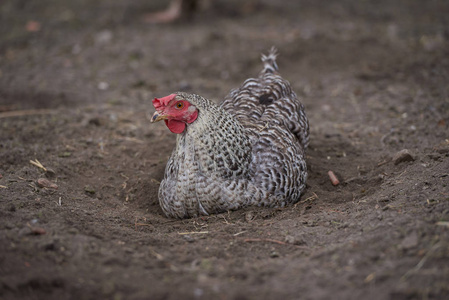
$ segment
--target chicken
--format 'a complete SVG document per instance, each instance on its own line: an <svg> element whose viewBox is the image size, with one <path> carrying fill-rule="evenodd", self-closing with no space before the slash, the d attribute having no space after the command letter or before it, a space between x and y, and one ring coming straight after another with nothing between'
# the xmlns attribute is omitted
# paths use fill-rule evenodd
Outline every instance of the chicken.
<svg viewBox="0 0 449 300"><path fill-rule="evenodd" d="M163 120L170 131L177 134L177 144L167 164L164 177L159 189L159 200L162 210L168 217L185 218L218 213L237 209L251 205L271 207L281 207L298 201L305 186L307 175L305 152L309 142L309 126L303 105L292 90L290 84L279 75L276 60L277 52L273 47L267 55L262 55L263 69L257 78L247 79L240 88L232 90L226 98L218 105L198 95L179 92L152 101L156 111L152 117L151 122Z"/></svg>

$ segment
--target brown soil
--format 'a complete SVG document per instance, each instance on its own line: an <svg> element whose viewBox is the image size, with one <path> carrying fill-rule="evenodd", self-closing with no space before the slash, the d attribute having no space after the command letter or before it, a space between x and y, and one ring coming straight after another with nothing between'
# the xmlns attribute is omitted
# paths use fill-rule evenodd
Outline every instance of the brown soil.
<svg viewBox="0 0 449 300"><path fill-rule="evenodd" d="M211 6L173 24L157 25L142 22L146 14L164 7L166 2L135 0L26 1L6 0L0 6L0 299L449 299L449 1L385 1L211 1ZM257 75L261 67L259 54L274 45L280 50L279 68L303 100L310 120L311 144L307 157L310 172L308 187L299 204L283 209L249 208L219 215L183 220L166 219L158 206L157 189L176 137L162 124L149 125L148 117L153 111L150 99L180 90L192 91L217 101L246 78ZM341 182L333 187L327 174L331 169ZM412 156L394 157L405 148ZM47 171L29 162L37 159Z"/></svg>

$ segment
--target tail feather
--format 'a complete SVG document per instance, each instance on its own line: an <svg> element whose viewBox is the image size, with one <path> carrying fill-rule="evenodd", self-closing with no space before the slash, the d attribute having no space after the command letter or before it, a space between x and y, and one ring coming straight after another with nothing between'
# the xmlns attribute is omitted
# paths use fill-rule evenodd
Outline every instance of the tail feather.
<svg viewBox="0 0 449 300"><path fill-rule="evenodd" d="M274 46L269 50L268 55L263 54L261 55L261 59L264 65L264 70L263 68L262 73L274 73L278 71L278 66L276 62L276 60L278 53L277 49Z"/></svg>

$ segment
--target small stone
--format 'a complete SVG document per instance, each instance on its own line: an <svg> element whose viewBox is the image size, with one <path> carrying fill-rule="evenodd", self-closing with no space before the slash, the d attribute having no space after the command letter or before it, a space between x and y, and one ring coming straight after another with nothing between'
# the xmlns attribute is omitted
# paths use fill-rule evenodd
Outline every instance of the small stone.
<svg viewBox="0 0 449 300"><path fill-rule="evenodd" d="M405 237L401 243L401 247L404 249L410 249L416 247L418 244L418 236L416 232L414 232L412 233L406 237Z"/></svg>
<svg viewBox="0 0 449 300"><path fill-rule="evenodd" d="M99 32L95 35L95 42L101 44L105 44L111 41L113 37L113 35L112 31L108 30L103 30Z"/></svg>
<svg viewBox="0 0 449 300"><path fill-rule="evenodd" d="M382 202L384 203L389 202L391 201L390 197L386 196L384 196L380 197L377 201L378 202Z"/></svg>
<svg viewBox="0 0 449 300"><path fill-rule="evenodd" d="M270 254L271 259L272 258L276 258L280 256L278 252L274 251L273 250Z"/></svg>
<svg viewBox="0 0 449 300"><path fill-rule="evenodd" d="M135 253L135 250L133 248L129 247L125 247L123 248L124 250L127 254L131 254Z"/></svg>
<svg viewBox="0 0 449 300"><path fill-rule="evenodd" d="M100 82L98 85L98 89L101 90L107 90L109 88L109 84L106 82Z"/></svg>
<svg viewBox="0 0 449 300"><path fill-rule="evenodd" d="M290 244L297 245L304 245L307 243L302 235L295 236L291 235L287 235L285 238L285 242Z"/></svg>
<svg viewBox="0 0 449 300"><path fill-rule="evenodd" d="M31 20L26 23L26 31L31 32L37 32L41 29L41 25L40 23L36 21Z"/></svg>
<svg viewBox="0 0 449 300"><path fill-rule="evenodd" d="M306 226L312 227L316 227L317 226L317 222L313 220L309 220L306 222Z"/></svg>
<svg viewBox="0 0 449 300"><path fill-rule="evenodd" d="M294 244L295 240L295 237L291 236L292 235L287 235L285 238L285 242L292 244Z"/></svg>
<svg viewBox="0 0 449 300"><path fill-rule="evenodd" d="M90 194L94 194L96 193L95 189L91 186L90 185L86 185L84 188L84 191Z"/></svg>
<svg viewBox="0 0 449 300"><path fill-rule="evenodd" d="M42 188L47 188L58 189L58 186L54 183L45 178L39 178L37 181L37 185Z"/></svg>
<svg viewBox="0 0 449 300"><path fill-rule="evenodd" d="M40 227L32 227L31 229L31 233L35 235L42 235L46 234L46 230L44 228Z"/></svg>
<svg viewBox="0 0 449 300"><path fill-rule="evenodd" d="M185 235L183 236L184 240L185 240L190 243L192 243L196 240L194 238L189 235Z"/></svg>
<svg viewBox="0 0 449 300"><path fill-rule="evenodd" d="M441 160L442 159L442 155L438 153L431 153L427 155L430 159L437 161Z"/></svg>
<svg viewBox="0 0 449 300"><path fill-rule="evenodd" d="M72 153L67 151L60 153L57 155L62 158L69 157L73 154Z"/></svg>
<svg viewBox="0 0 449 300"><path fill-rule="evenodd" d="M393 158L393 161L395 165L397 165L403 162L414 161L415 159L414 157L408 149L403 149L395 154Z"/></svg>

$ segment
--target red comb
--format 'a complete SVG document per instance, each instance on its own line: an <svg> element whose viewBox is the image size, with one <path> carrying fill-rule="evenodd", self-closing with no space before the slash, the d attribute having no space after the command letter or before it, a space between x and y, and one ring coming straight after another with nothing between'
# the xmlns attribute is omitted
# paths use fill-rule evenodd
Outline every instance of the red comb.
<svg viewBox="0 0 449 300"><path fill-rule="evenodd" d="M176 94L170 94L170 95L160 98L156 98L152 101L153 105L156 109L160 108L162 106L166 106L170 101L176 97Z"/></svg>

